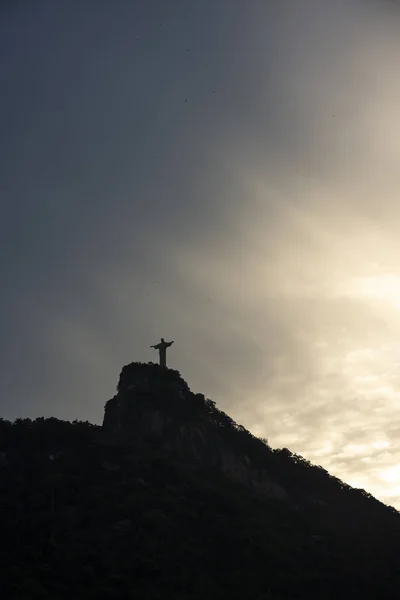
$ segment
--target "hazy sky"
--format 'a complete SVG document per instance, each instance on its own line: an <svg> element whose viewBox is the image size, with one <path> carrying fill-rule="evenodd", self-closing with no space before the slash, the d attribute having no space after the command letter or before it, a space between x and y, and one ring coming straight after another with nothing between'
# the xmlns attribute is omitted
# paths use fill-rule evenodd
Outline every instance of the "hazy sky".
<svg viewBox="0 0 400 600"><path fill-rule="evenodd" d="M0 56L1 342L0 413L5 418L48 416L101 422L104 404L114 393L121 366L135 360L158 360L150 346L163 337L176 340L169 352L169 366L178 369L194 391L202 392L254 433L268 438L272 447L285 446L400 509L400 74L399 3L380 0L43 0L39 2L7 0L0 6Z"/></svg>

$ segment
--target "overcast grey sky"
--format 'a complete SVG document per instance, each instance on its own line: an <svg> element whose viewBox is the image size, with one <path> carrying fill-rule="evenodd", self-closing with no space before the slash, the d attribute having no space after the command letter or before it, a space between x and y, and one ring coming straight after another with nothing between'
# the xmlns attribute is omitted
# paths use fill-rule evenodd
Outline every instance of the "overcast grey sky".
<svg viewBox="0 0 400 600"><path fill-rule="evenodd" d="M169 366L178 369L194 391L200 391L256 434L267 437L272 446L286 446L349 482L400 508L400 424L397 420L400 396L400 111L400 19L398 3L381 0L43 0L36 2L9 0L0 6L0 139L1 255L1 415L5 418L46 416L102 422L104 403L113 395L121 367L134 360L146 361L158 359L151 347L162 336L176 341L169 351Z"/></svg>

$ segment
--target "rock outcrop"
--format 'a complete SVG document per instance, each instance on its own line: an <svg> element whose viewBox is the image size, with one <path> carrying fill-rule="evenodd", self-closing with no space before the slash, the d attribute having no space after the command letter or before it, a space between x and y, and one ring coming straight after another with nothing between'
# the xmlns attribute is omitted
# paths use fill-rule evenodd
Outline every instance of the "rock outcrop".
<svg viewBox="0 0 400 600"><path fill-rule="evenodd" d="M103 425L104 430L124 438L151 439L158 442L165 452L179 454L180 460L196 466L221 472L231 479L261 491L270 497L281 499L287 499L287 492L274 478L262 462L255 448L268 455L268 447L244 429L236 424L224 413L216 408L215 403L207 399L201 394L194 394L177 371L164 368L152 363L147 364L133 363L123 368L117 387L118 393L106 404ZM238 447L238 432L241 433L242 446Z"/></svg>

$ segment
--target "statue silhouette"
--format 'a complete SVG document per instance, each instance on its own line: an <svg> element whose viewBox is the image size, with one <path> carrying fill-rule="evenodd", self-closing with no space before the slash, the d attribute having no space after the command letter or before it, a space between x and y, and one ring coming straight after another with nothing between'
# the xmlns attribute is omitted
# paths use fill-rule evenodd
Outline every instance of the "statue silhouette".
<svg viewBox="0 0 400 600"><path fill-rule="evenodd" d="M166 367L166 349L174 343L174 341L169 342L165 342L164 338L161 338L161 342L159 344L151 346L151 348L154 348L159 350L159 354L160 366L165 367Z"/></svg>

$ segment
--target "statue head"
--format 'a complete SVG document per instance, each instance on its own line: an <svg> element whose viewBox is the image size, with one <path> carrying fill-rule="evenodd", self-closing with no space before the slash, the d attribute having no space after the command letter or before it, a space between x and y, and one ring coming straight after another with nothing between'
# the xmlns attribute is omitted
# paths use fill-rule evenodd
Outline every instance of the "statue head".
<svg viewBox="0 0 400 600"><path fill-rule="evenodd" d="M161 342L165 343L164 342L164 338L161 338Z"/></svg>

